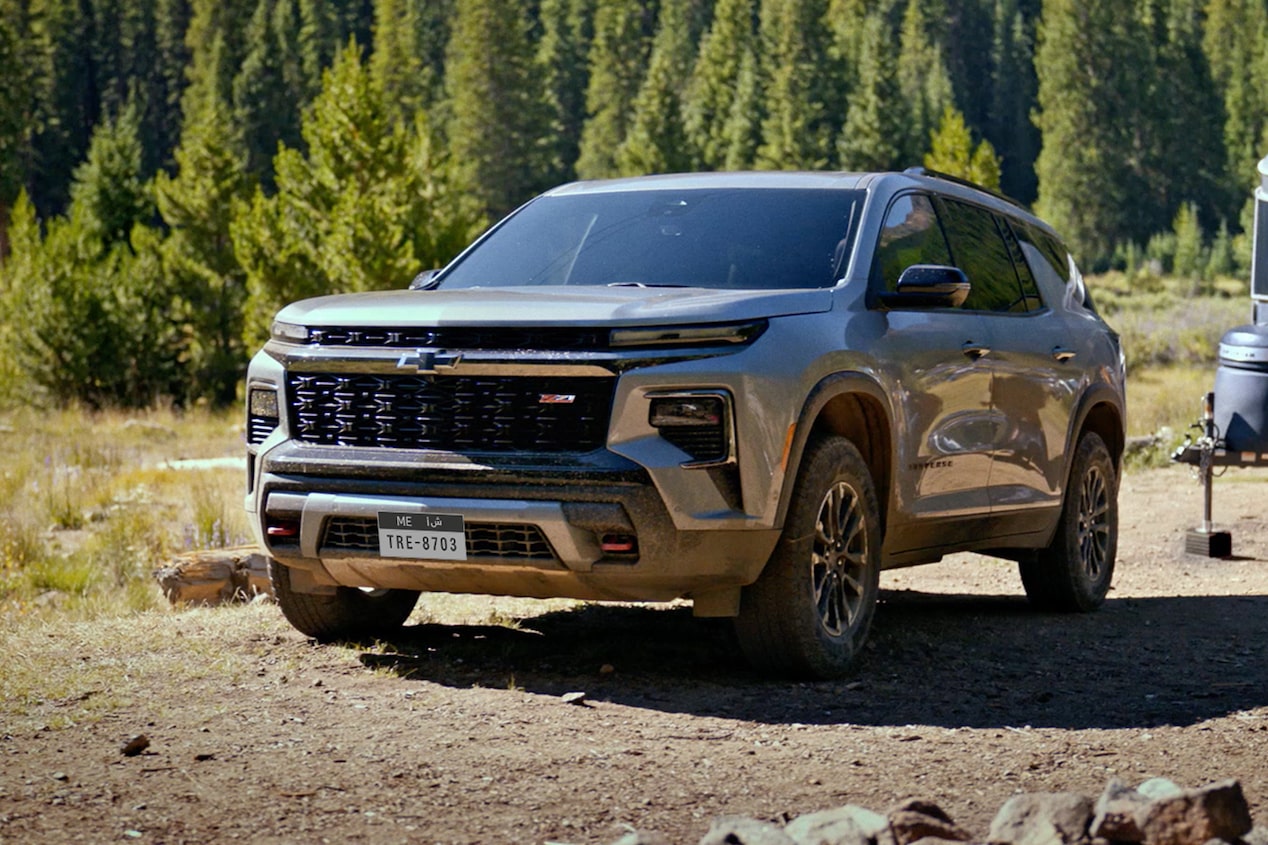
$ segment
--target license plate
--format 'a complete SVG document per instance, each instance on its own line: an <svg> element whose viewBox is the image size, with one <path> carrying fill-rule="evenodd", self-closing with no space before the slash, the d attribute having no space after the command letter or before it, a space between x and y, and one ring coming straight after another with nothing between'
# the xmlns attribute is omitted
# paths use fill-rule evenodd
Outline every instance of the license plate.
<svg viewBox="0 0 1268 845"><path fill-rule="evenodd" d="M378 516L380 556L419 560L467 560L463 515L448 514L380 512Z"/></svg>

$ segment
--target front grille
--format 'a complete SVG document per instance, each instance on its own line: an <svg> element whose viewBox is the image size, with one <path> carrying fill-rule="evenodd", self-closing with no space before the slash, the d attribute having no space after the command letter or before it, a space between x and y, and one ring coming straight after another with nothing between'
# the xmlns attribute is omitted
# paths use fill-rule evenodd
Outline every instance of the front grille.
<svg viewBox="0 0 1268 845"><path fill-rule="evenodd" d="M588 452L605 445L615 378L514 377L461 377L453 376L324 374L292 373L287 377L294 439L314 444L485 452Z"/></svg>
<svg viewBox="0 0 1268 845"><path fill-rule="evenodd" d="M337 346L405 348L427 347L450 349L506 350L604 350L609 348L609 330L596 328L502 327L376 328L313 327L309 329L308 344Z"/></svg>
<svg viewBox="0 0 1268 845"><path fill-rule="evenodd" d="M554 560L556 556L538 527L530 524L470 523L464 525L468 557L497 558L507 560ZM378 554L379 550L378 524L375 518L349 517L335 517L328 520L321 547L323 551L358 551Z"/></svg>

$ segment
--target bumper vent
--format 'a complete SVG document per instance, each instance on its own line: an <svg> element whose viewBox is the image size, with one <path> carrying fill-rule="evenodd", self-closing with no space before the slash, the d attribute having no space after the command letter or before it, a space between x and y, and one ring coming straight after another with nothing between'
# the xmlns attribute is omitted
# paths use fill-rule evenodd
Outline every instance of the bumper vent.
<svg viewBox="0 0 1268 845"><path fill-rule="evenodd" d="M538 527L534 525L492 523L488 524L466 524L465 530L468 558L494 558L509 560L554 560L556 556ZM321 551L358 551L378 554L379 550L378 528L376 519L355 517L335 517L328 521L321 547Z"/></svg>
<svg viewBox="0 0 1268 845"><path fill-rule="evenodd" d="M662 437L689 455L697 462L724 461L728 455L728 446L725 429L720 425L710 427L690 428L666 428L659 431Z"/></svg>
<svg viewBox="0 0 1268 845"><path fill-rule="evenodd" d="M371 375L290 373L287 381L295 439L305 442L330 445L487 452L588 452L605 445L615 381L611 378L375 376Z"/></svg>

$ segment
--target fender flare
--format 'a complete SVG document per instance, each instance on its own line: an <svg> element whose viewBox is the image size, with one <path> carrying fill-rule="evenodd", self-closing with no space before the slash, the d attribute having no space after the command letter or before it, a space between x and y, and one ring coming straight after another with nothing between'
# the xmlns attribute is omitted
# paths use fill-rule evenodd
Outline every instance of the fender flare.
<svg viewBox="0 0 1268 845"><path fill-rule="evenodd" d="M823 411L831 401L845 395L862 394L876 401L881 407L885 420L889 450L883 457L887 470L893 466L896 438L893 431L893 412L890 393L870 375L858 372L837 372L824 377L811 390L802 405L783 465L783 482L780 492L775 524L782 530L807 443ZM889 478L874 478L880 505L882 524L887 523Z"/></svg>

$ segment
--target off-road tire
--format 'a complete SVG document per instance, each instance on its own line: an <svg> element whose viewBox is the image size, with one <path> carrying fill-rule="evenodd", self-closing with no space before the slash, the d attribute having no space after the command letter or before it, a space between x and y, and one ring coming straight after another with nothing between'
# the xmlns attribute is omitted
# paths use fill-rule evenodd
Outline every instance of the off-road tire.
<svg viewBox="0 0 1268 845"><path fill-rule="evenodd" d="M338 587L333 595L301 593L292 590L289 569L272 558L269 563L269 572L275 596L286 619L300 632L323 642L341 641L390 636L399 630L411 613L420 595L418 591L394 589L370 591L347 587Z"/></svg>
<svg viewBox="0 0 1268 845"><path fill-rule="evenodd" d="M881 539L879 509L873 479L855 445L840 437L814 437L808 445L792 495L781 539L757 581L744 589L735 628L742 650L753 666L766 673L805 678L825 679L843 676L865 640L877 602Z"/></svg>
<svg viewBox="0 0 1268 845"><path fill-rule="evenodd" d="M1019 571L1028 600L1037 609L1064 612L1091 612L1102 604L1110 588L1115 564L1118 528L1118 479L1113 460L1102 438L1094 432L1086 432L1079 440L1066 489L1060 522L1051 544L1031 558L1020 562Z"/></svg>

